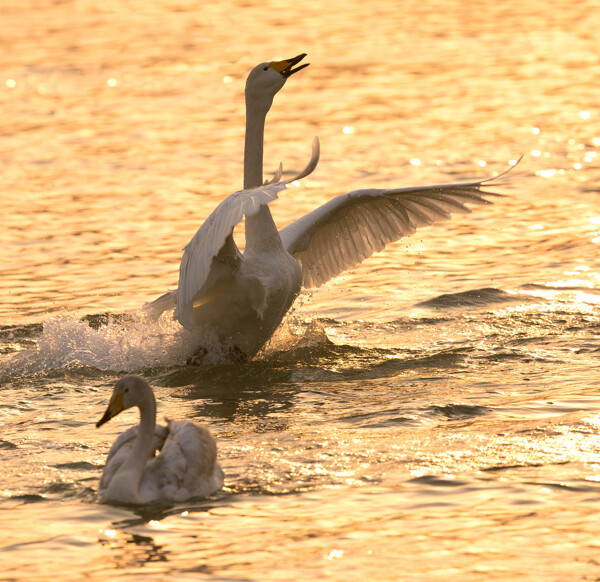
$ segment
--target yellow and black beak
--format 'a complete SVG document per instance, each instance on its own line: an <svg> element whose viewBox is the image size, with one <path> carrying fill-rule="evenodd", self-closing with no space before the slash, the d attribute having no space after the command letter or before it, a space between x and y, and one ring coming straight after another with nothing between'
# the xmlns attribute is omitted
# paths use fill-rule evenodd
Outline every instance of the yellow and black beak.
<svg viewBox="0 0 600 582"><path fill-rule="evenodd" d="M123 392L113 396L110 401L108 406L104 414L100 420L96 424L97 428L101 426L117 415L124 410L123 403Z"/></svg>
<svg viewBox="0 0 600 582"><path fill-rule="evenodd" d="M306 52L290 59L279 61L274 61L268 66L278 72L284 77L287 78L293 74L308 66L310 63L306 63L294 69L293 67L299 63L306 55Z"/></svg>

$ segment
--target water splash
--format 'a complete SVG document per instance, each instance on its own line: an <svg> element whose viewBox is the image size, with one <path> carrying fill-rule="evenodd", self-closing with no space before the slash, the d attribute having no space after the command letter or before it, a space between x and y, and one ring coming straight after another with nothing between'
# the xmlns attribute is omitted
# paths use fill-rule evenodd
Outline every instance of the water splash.
<svg viewBox="0 0 600 582"><path fill-rule="evenodd" d="M130 312L122 315L108 316L101 322L94 318L82 319L68 313L46 320L43 324L42 331L33 349L24 350L11 356L0 369L0 373L9 375L38 373L75 366L91 367L103 370L115 370L133 372L158 366L182 365L191 356L198 339L166 315L156 320L151 320L142 312Z"/></svg>
<svg viewBox="0 0 600 582"><path fill-rule="evenodd" d="M274 353L288 351L301 348L314 348L326 346L332 344L327 335L322 323L317 320L305 320L294 314L288 314L271 338L259 353L259 356L266 357Z"/></svg>
<svg viewBox="0 0 600 582"><path fill-rule="evenodd" d="M33 326L25 334L28 340L17 353L10 354L0 362L0 376L28 375L76 367L87 367L105 371L135 372L158 367L182 366L191 363L210 366L232 362L227 346L221 344L215 334L209 330L190 332L182 327L172 318L172 311L167 311L157 318L149 315L146 310L141 309L121 314L95 315L81 318L69 312L44 320L40 331L38 326ZM273 354L297 348L321 346L330 343L322 326L317 322L308 322L290 314L269 343L260 353L258 358L268 357Z"/></svg>

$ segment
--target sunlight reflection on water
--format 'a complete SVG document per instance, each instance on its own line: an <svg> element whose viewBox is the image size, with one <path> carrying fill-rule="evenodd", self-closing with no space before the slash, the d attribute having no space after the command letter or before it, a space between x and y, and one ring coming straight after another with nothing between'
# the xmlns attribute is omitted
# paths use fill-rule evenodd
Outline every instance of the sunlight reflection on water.
<svg viewBox="0 0 600 582"><path fill-rule="evenodd" d="M4 218L0 230L0 356L3 483L0 502L4 576L11 580L98 579L114 574L141 579L388 580L392 571L404 580L581 580L599 575L600 400L596 394L600 316L598 111L597 5L591 2L449 3L385 0L374 4L342 1L290 3L155 1L25 2L3 6L0 148ZM215 205L241 185L245 74L258 61L308 52L311 66L292 79L277 97L266 126L265 169L302 167L313 135L321 137L323 154L317 171L271 206L281 226L340 193L356 188L443 183L497 174L527 154L493 205L415 234L323 287L303 295L279 336L257 360L242 366L187 366L186 335L168 316L150 326L139 311L142 304L176 285L181 249ZM101 435L92 429L110 386L123 371L142 371L156 387L160 415L202 420L217 435L226 477L225 490L213 498L174 507L127 508L97 505L94 496L109 444L135 417L120 418Z"/></svg>

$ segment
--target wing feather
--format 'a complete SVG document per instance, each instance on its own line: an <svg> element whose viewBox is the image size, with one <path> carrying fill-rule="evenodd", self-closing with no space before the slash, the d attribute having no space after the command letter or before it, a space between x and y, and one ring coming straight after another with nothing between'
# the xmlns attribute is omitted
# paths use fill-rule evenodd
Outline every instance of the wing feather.
<svg viewBox="0 0 600 582"><path fill-rule="evenodd" d="M217 461L217 453L216 444L208 429L188 421L168 421L168 434L160 454L149 461L141 486L144 495L150 498L180 501L198 496L206 496L221 488L223 481L223 472Z"/></svg>
<svg viewBox="0 0 600 582"><path fill-rule="evenodd" d="M361 262L390 243L414 233L417 228L450 219L453 213L471 213L467 204L492 204L487 198L501 195L481 189L486 185L505 175L510 169L494 178L464 183L396 189L369 189L353 191L337 197L282 229L280 233L285 248L301 264L304 287L316 287Z"/></svg>

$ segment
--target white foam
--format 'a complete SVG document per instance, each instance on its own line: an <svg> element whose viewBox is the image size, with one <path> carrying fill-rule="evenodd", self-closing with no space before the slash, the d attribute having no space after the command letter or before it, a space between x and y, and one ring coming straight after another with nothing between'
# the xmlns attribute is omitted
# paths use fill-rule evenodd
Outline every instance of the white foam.
<svg viewBox="0 0 600 582"><path fill-rule="evenodd" d="M192 358L195 364L214 365L231 361L228 347L221 344L215 335L209 331L189 333L173 317L173 310L168 310L157 318L142 309L108 317L106 323L90 325L89 321L69 312L48 319L43 322L43 329L33 348L23 350L0 361L0 375L27 375L77 367L90 367L105 371L134 372L155 367L183 366ZM327 337L322 327L315 322L302 321L292 310L286 317L280 327L257 357L265 357L274 352L287 351L296 347L316 346L327 341Z"/></svg>
<svg viewBox="0 0 600 582"><path fill-rule="evenodd" d="M184 365L198 344L198 337L184 329L167 313L157 319L148 318L142 310L115 317L109 317L107 323L92 327L89 322L68 313L44 321L42 334L37 340L36 348L15 354L8 362L7 373L35 373L74 366L88 366L103 370L134 371L160 366Z"/></svg>

